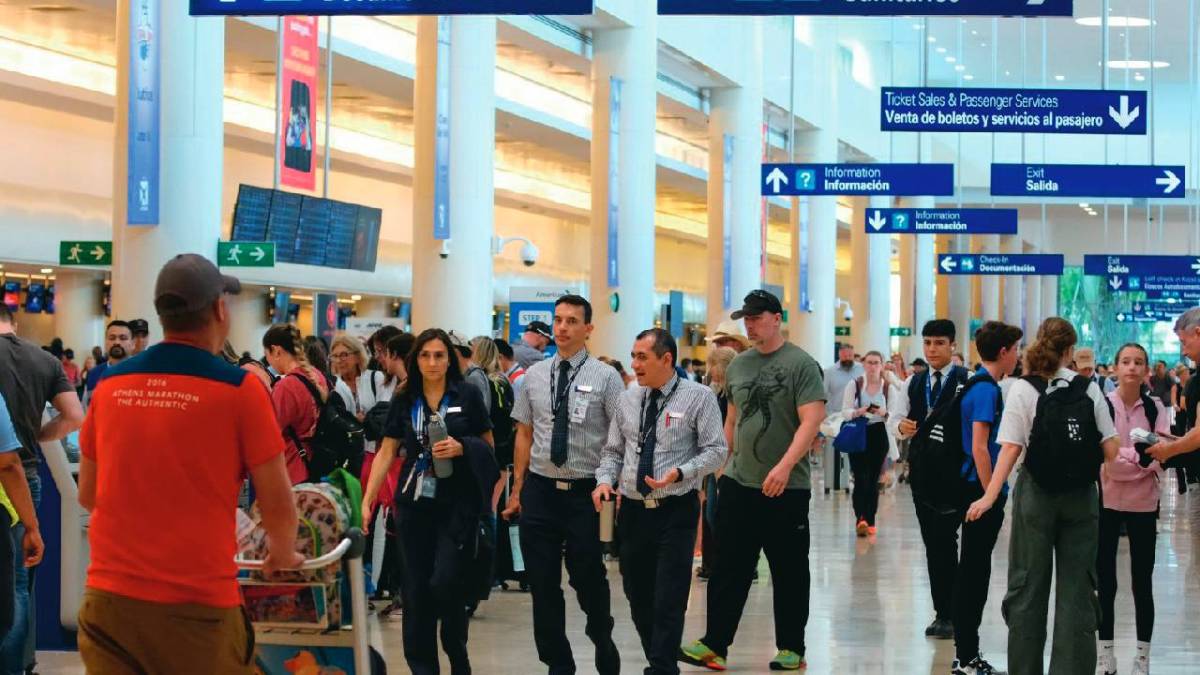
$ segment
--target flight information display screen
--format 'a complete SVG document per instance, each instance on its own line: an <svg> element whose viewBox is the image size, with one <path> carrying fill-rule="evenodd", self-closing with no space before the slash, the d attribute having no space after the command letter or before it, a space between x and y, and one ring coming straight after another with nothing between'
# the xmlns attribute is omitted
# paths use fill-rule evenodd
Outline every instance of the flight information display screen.
<svg viewBox="0 0 1200 675"><path fill-rule="evenodd" d="M234 211L231 241L261 242L268 241L276 244L276 260L282 262L374 272L376 267L382 211L378 208L241 184Z"/></svg>

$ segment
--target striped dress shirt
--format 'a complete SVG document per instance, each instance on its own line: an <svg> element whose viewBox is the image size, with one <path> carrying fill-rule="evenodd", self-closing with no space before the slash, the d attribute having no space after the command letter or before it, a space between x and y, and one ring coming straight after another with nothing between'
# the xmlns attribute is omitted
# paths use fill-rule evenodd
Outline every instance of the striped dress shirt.
<svg viewBox="0 0 1200 675"><path fill-rule="evenodd" d="M532 426L533 435L529 470L543 477L561 480L574 480L594 477L607 436L610 423L616 412L619 398L625 389L624 382L614 368L589 356L585 349L567 359L571 366L567 376L570 386L564 403L569 419L569 441L567 461L561 468L551 461L551 441L554 422L552 399L557 390L561 359L559 355L532 365L527 371L512 412L512 418L518 423Z"/></svg>
<svg viewBox="0 0 1200 675"><path fill-rule="evenodd" d="M684 494L698 489L703 477L716 471L725 463L728 451L721 414L716 396L709 387L693 381L681 379L676 375L660 389L660 414L656 427L656 443L654 453L654 478L659 479L672 469L679 468L682 474L681 480L651 492L645 498L655 499ZM596 474L597 482L615 485L619 476L619 490L626 499L643 500L637 488L643 410L648 410L649 389L639 388L622 393L617 413L609 430L608 439Z"/></svg>

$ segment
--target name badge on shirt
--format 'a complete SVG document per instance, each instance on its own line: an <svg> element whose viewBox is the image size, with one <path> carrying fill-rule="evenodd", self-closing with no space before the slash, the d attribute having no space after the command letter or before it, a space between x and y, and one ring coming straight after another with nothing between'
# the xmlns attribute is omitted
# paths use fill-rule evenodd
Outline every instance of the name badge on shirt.
<svg viewBox="0 0 1200 675"><path fill-rule="evenodd" d="M576 385L576 391L582 393L589 393L593 392L593 387L589 385Z"/></svg>
<svg viewBox="0 0 1200 675"><path fill-rule="evenodd" d="M454 413L460 413L462 412L462 408L457 406L453 407L449 407L447 410L447 414Z"/></svg>
<svg viewBox="0 0 1200 675"><path fill-rule="evenodd" d="M674 412L668 411L666 414L666 428L670 428L673 422L678 423L684 418L684 414L681 412Z"/></svg>
<svg viewBox="0 0 1200 675"><path fill-rule="evenodd" d="M422 473L418 478L416 493L418 499L425 498L433 499L436 495L436 490L437 478L433 476Z"/></svg>
<svg viewBox="0 0 1200 675"><path fill-rule="evenodd" d="M579 424L584 422L589 405L589 400L585 397L577 397L572 404L570 418L573 423Z"/></svg>

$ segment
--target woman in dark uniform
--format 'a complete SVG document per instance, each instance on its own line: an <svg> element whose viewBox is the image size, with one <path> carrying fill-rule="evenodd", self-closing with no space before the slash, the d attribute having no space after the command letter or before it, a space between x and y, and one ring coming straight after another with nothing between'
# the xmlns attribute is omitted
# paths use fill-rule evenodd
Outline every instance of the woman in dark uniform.
<svg viewBox="0 0 1200 675"><path fill-rule="evenodd" d="M373 464L364 497L364 512L370 512L393 460L402 447L403 464L396 499L397 523L402 559L403 633L405 658L414 675L436 675L439 671L437 640L439 620L443 647L454 675L468 675L471 671L467 649L466 572L475 553L480 516L488 510L492 489L499 476L493 450L490 418L480 392L463 380L455 350L444 330L429 329L419 335L408 357L408 380L391 407L384 440ZM429 422L435 413L443 419L450 437L431 446L428 437ZM439 478L435 476L434 460L450 460L454 469L450 476Z"/></svg>

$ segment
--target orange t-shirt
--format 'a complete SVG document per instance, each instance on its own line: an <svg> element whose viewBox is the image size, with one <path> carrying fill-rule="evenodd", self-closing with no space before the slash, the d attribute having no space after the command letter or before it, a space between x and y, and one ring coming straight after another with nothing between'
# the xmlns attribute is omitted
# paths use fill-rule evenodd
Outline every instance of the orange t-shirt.
<svg viewBox="0 0 1200 675"><path fill-rule="evenodd" d="M94 393L80 436L82 455L96 463L96 499L89 526L91 556L87 587L146 601L175 604L193 603L217 607L234 607L241 603L236 577L236 512L238 497L248 471L282 453L283 445L269 395L253 375L193 346L165 342L108 370Z"/></svg>

